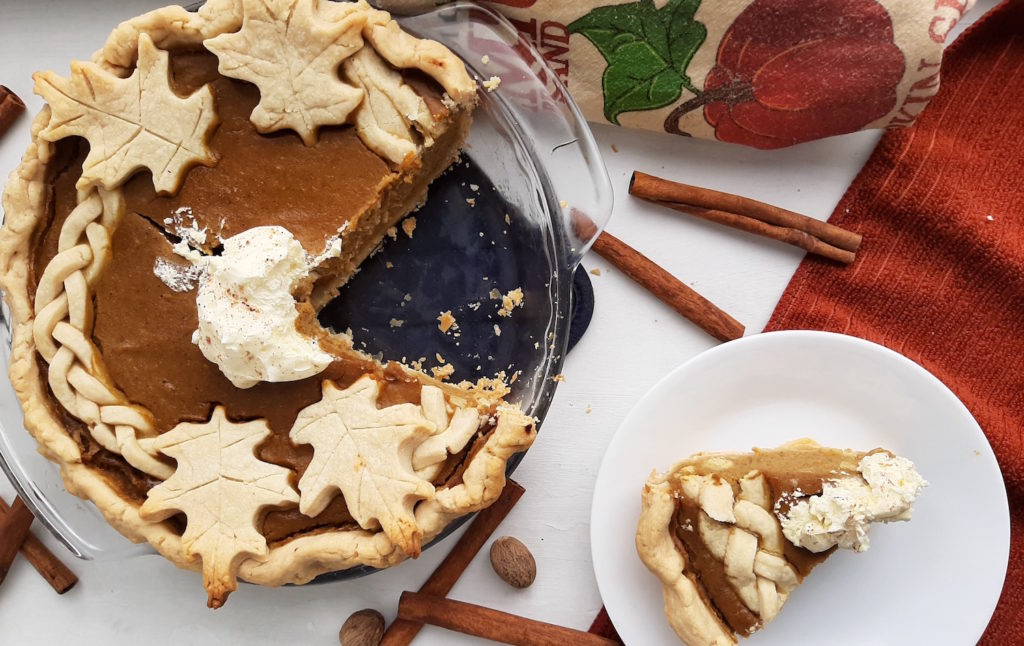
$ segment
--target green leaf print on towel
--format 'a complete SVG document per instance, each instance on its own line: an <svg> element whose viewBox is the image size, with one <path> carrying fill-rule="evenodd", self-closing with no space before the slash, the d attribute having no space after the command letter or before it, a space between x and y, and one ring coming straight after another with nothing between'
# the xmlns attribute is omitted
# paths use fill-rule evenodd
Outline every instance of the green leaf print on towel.
<svg viewBox="0 0 1024 646"><path fill-rule="evenodd" d="M609 64L603 75L604 114L609 121L617 125L619 117L623 112L653 110L670 105L679 99L684 88L693 93L700 93L692 85L686 70L692 58L706 38L706 27L693 18L701 0L671 0L659 10L652 0L641 0L637 3L599 7L568 25L570 33L582 35L592 42Z"/></svg>

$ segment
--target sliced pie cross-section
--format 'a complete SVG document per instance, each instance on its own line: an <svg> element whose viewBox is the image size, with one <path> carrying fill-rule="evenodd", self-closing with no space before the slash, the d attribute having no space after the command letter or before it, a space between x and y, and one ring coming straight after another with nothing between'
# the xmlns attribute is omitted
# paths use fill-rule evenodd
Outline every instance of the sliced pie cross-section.
<svg viewBox="0 0 1024 646"><path fill-rule="evenodd" d="M644 488L635 545L642 560L661 582L667 618L680 639L691 646L734 644L737 636L748 636L773 621L797 586L838 547L866 550L870 523L909 520L913 502L926 484L909 461L880 448L866 453L822 447L811 440L799 440L774 449L756 449L751 453L699 453L674 466L667 474L652 473Z"/></svg>

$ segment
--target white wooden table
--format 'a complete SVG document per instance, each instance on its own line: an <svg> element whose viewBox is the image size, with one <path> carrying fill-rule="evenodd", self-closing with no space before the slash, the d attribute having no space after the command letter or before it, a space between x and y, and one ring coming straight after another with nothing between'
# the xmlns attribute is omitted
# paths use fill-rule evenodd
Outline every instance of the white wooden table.
<svg viewBox="0 0 1024 646"><path fill-rule="evenodd" d="M601 606L592 568L588 538L592 488L606 445L630 407L669 370L716 343L592 253L584 261L587 268L600 268L601 276L593 276L597 310L588 333L566 361L562 383L537 441L514 476L528 491L498 532L523 539L537 558L538 574L534 586L514 591L495 576L484 553L476 559L453 590L452 597L567 626L586 628ZM179 570L160 556L144 556L120 562L78 562L36 524L35 532L79 574L80 584L64 596L58 595L19 557L0 591L0 644L240 644L335 644L341 623L353 611L370 606L393 618L401 590L416 590L455 542L454 537L402 566L352 582L277 589L243 586L220 611L207 610L198 574ZM768 153L710 142L597 126L596 131L616 193L616 208L608 230L641 251L743 322L749 335L763 328L803 255L796 249L635 201L626 192L633 169L753 197L822 219L827 217L877 141L878 132L864 132ZM0 0L0 82L21 95L33 115L42 104L32 93L31 73L44 68L67 74L69 60L89 58L119 21L166 3L159 0ZM16 165L28 141L29 118L24 117L0 143L0 176L5 178ZM478 640L427 627L416 644L471 644ZM997 2L982 0L955 33ZM14 489L0 476L0 495L10 501Z"/></svg>

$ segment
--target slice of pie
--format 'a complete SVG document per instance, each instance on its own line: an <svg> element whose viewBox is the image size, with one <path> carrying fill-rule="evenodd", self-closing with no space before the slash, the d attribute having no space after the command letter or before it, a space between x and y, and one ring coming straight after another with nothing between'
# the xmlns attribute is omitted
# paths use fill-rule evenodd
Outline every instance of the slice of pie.
<svg viewBox="0 0 1024 646"><path fill-rule="evenodd" d="M503 400L509 389L501 382L451 384L395 362L378 361L354 349L351 337L322 329L315 315L409 211L425 199L427 186L456 159L468 133L478 95L462 61L439 43L414 37L365 2L339 3L316 0L210 0L196 13L169 6L122 23L91 62L73 63L68 78L48 71L35 75L36 90L48 103L33 123L31 144L4 192L5 223L0 236L0 281L15 318L10 377L41 451L60 465L68 490L94 502L112 524L134 541L148 541L177 565L202 570L211 606L218 607L236 587L236 577L264 585L307 582L319 574L362 565L385 568L413 555L455 519L491 504L504 488L506 461L533 442L534 421Z"/></svg>
<svg viewBox="0 0 1024 646"><path fill-rule="evenodd" d="M677 636L690 646L735 644L737 635L747 637L774 619L794 589L838 547L862 551L868 549L870 523L910 520L913 502L926 484L910 461L879 448L867 453L823 447L804 438L773 449L756 449L751 453L699 453L674 466L668 474L653 473L644 486L642 512L635 541L640 558L662 583L666 615Z"/></svg>

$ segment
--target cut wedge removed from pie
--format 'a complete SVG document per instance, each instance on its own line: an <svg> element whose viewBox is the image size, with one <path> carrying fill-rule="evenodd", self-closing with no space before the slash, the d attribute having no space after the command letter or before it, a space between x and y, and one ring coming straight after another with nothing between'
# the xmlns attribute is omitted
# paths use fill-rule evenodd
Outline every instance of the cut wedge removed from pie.
<svg viewBox="0 0 1024 646"><path fill-rule="evenodd" d="M354 349L351 337L322 328L315 315L395 226L426 198L427 186L456 160L471 125L478 89L461 60L441 44L412 36L367 3L312 0L209 0L197 13L170 6L121 23L90 62L73 62L70 75L36 73L36 91L47 103L32 125L32 142L4 192L5 223L0 236L0 283L15 317L10 377L42 452L60 465L68 490L94 502L111 524L134 541L147 541L177 565L202 570L211 607L221 606L240 578L264 585L306 582L322 573L363 565L384 568L414 556L456 518L490 505L504 488L507 459L532 444L535 422L503 399L509 388L497 379L455 384L387 358L378 360Z"/></svg>
<svg viewBox="0 0 1024 646"><path fill-rule="evenodd" d="M691 646L736 644L736 636L747 637L773 620L797 586L838 547L863 551L868 548L870 523L910 519L913 502L926 484L910 461L882 449L864 452L823 447L805 438L771 449L756 449L751 453L699 453L679 463L666 474L653 473L644 488L635 544L641 559L661 583L668 622L682 641Z"/></svg>

